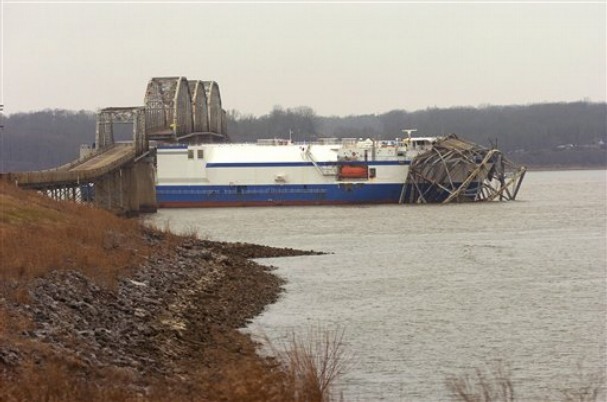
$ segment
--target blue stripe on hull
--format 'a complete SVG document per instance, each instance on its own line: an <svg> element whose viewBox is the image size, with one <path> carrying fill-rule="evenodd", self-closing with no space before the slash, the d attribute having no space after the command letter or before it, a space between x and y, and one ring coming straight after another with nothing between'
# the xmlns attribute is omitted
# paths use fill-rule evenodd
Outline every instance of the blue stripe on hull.
<svg viewBox="0 0 607 402"><path fill-rule="evenodd" d="M315 163L309 162L239 162L235 163L207 163L205 168L243 168L276 167L313 167ZM396 161L392 160L390 161L370 161L326 162L316 162L316 165L323 166L356 165L354 166L367 166L371 167L376 166L387 166L410 165L410 161L400 160L402 161Z"/></svg>
<svg viewBox="0 0 607 402"><path fill-rule="evenodd" d="M156 187L157 200L160 207L200 206L261 205L349 204L394 203L398 202L402 189L402 184L337 183L326 185L245 185L223 186L170 186L162 185Z"/></svg>

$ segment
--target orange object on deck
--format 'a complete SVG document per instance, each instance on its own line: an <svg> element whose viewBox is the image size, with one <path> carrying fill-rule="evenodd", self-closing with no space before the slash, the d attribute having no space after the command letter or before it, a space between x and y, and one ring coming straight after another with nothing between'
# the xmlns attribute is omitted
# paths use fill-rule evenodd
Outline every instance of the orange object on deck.
<svg viewBox="0 0 607 402"><path fill-rule="evenodd" d="M367 167L365 166L349 165L343 165L340 169L340 177L351 178L367 178L368 174Z"/></svg>

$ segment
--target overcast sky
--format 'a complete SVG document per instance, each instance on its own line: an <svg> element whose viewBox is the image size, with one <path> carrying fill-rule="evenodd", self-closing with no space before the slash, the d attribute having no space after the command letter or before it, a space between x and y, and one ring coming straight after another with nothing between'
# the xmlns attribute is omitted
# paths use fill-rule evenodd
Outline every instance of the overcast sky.
<svg viewBox="0 0 607 402"><path fill-rule="evenodd" d="M225 4L201 3L41 3L31 4L2 0L2 102L7 113L54 108L95 110L102 107L142 105L147 80L155 76L184 76L190 79L218 81L224 108L257 115L268 113L276 104L284 107L309 106L322 116L379 113L395 109L416 110L431 107L498 105L577 100L606 101L606 3L459 3L455 4L421 3L337 3Z"/></svg>

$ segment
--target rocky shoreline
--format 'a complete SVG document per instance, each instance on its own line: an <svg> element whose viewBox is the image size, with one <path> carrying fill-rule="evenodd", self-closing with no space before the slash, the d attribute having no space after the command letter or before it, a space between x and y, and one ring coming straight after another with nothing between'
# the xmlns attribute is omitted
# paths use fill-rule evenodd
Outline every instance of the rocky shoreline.
<svg viewBox="0 0 607 402"><path fill-rule="evenodd" d="M207 371L210 377L225 365L245 359L258 359L252 339L238 331L267 306L278 299L283 281L271 273L271 268L254 263L250 258L284 257L320 253L237 243L227 243L171 236L171 247L157 247L132 274L119 280L115 288L102 287L77 271L54 271L30 283L26 303L9 302L9 310L17 311L31 319L32 325L21 334L24 338L45 345L45 353L30 349L25 353L16 345L3 345L0 349L0 374L8 375L25 361L39 362L48 357L48 349L56 356L68 357L88 381L105 368L120 369L144 388L148 378L172 379L184 383L192 380L192 372ZM147 231L144 238L150 245L160 245L167 240L162 232Z"/></svg>

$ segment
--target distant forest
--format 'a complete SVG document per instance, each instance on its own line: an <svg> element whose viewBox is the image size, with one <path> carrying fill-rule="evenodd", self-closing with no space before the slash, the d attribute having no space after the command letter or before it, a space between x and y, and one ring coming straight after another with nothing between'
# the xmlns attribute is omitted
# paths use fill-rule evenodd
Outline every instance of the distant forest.
<svg viewBox="0 0 607 402"><path fill-rule="evenodd" d="M277 106L269 113L258 117L242 114L235 110L228 110L228 132L233 142L253 142L260 138L291 138L295 141L312 141L323 137L392 139L403 136L402 129L417 129L416 136L446 135L451 133L488 147L495 144L514 161L535 168L607 168L607 103L576 102L572 103L550 103L510 106L432 108L411 112L395 110L380 114L323 117L317 115L311 107L284 108ZM77 158L81 144L92 144L95 136L95 113L88 111L45 110L36 112L14 114L2 117L1 160L0 168L1 172L35 170L55 167ZM129 140L132 126L115 125L116 140Z"/></svg>

